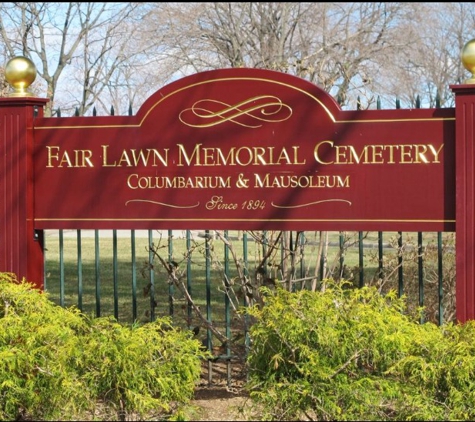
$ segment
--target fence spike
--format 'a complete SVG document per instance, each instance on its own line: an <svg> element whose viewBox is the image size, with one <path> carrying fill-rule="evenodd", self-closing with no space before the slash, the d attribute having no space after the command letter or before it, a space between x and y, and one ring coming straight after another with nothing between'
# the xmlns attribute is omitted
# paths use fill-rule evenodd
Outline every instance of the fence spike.
<svg viewBox="0 0 475 422"><path fill-rule="evenodd" d="M114 116L115 114L114 108L115 107L111 106L110 113L111 116Z"/></svg>
<svg viewBox="0 0 475 422"><path fill-rule="evenodd" d="M96 116L97 114L97 112L95 106L93 108L93 116Z"/></svg>
<svg viewBox="0 0 475 422"><path fill-rule="evenodd" d="M79 110L77 106L75 109L75 116L78 117L79 115Z"/></svg>
<svg viewBox="0 0 475 422"><path fill-rule="evenodd" d="M396 98L396 109L400 109L401 107L399 98Z"/></svg>
<svg viewBox="0 0 475 422"><path fill-rule="evenodd" d="M338 93L337 97L337 101L340 106L342 105L343 101L343 99L341 93Z"/></svg>
<svg viewBox="0 0 475 422"><path fill-rule="evenodd" d="M130 117L131 116L133 115L132 105L130 102L129 107L128 113Z"/></svg>
<svg viewBox="0 0 475 422"><path fill-rule="evenodd" d="M56 113L57 117L61 117L61 111L59 107L58 106Z"/></svg>
<svg viewBox="0 0 475 422"><path fill-rule="evenodd" d="M436 108L441 108L441 101L439 91L437 91L436 98Z"/></svg>
<svg viewBox="0 0 475 422"><path fill-rule="evenodd" d="M417 95L416 100L416 107L417 109L421 108L421 100L419 95Z"/></svg>
<svg viewBox="0 0 475 422"><path fill-rule="evenodd" d="M377 109L380 110L381 108L381 101L380 96L378 96L377 101Z"/></svg>

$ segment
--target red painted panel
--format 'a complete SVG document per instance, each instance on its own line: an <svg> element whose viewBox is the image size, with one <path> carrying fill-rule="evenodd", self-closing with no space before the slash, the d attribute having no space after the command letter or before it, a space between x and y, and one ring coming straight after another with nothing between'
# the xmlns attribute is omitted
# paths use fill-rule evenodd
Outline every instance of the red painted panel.
<svg viewBox="0 0 475 422"><path fill-rule="evenodd" d="M475 319L475 198L474 194L475 178L475 85L460 85L451 87L456 95L456 116L457 120L456 131L457 135L456 154L456 217L457 221L456 234L456 269L457 273L456 294L456 317L459 322L464 322Z"/></svg>
<svg viewBox="0 0 475 422"><path fill-rule="evenodd" d="M276 72L254 69L225 69L197 74L177 81L163 88L148 99L135 117L37 118L35 125L35 228L111 228L242 229L450 231L455 229L455 130L454 109L342 111L334 100L320 88L302 79Z"/></svg>
<svg viewBox="0 0 475 422"><path fill-rule="evenodd" d="M33 218L34 214L33 163L33 136L32 132L34 111L35 106L42 108L47 100L30 98L0 98L0 164L1 168L0 175L0 271L14 273L20 280L24 278L41 288L43 281L43 243L41 238L35 238Z"/></svg>

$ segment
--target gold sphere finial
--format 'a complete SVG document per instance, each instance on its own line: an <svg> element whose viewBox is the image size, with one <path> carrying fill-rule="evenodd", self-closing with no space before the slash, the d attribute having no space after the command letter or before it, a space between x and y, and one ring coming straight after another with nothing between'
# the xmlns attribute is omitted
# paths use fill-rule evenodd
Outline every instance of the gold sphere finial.
<svg viewBox="0 0 475 422"><path fill-rule="evenodd" d="M5 67L5 80L14 88L14 92L8 95L12 97L24 97L34 95L27 91L28 87L33 83L36 78L37 72L34 63L28 58L21 56L17 56L8 61Z"/></svg>
<svg viewBox="0 0 475 422"><path fill-rule="evenodd" d="M461 56L461 60L464 67L472 74L471 78L465 81L466 84L475 84L475 39L472 39L465 44L462 50Z"/></svg>

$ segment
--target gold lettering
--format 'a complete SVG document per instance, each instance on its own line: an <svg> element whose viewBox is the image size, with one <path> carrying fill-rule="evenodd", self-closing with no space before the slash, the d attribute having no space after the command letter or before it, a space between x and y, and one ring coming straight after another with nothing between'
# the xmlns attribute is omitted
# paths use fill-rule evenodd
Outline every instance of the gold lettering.
<svg viewBox="0 0 475 422"><path fill-rule="evenodd" d="M325 140L316 145L314 149L314 157L316 161L317 162L324 165L329 165L334 163L334 161L323 161L322 156L323 154L320 153L320 148L326 144L329 144L332 148L334 144L333 142L329 140Z"/></svg>
<svg viewBox="0 0 475 422"><path fill-rule="evenodd" d="M428 149L428 145L415 145L415 158L414 162L419 164L420 163L429 163L429 161L426 157L425 155Z"/></svg>
<svg viewBox="0 0 475 422"><path fill-rule="evenodd" d="M66 167L73 167L72 163L69 157L69 154L65 151L62 156L61 161L60 159L58 167L62 167L64 163L65 165L66 163Z"/></svg>
<svg viewBox="0 0 475 422"><path fill-rule="evenodd" d="M60 147L56 146L46 146L48 156L47 161L46 167L50 168L53 167L63 167L73 168L86 167L94 167L92 160L92 150L73 150L71 154L66 151L60 152Z"/></svg>
<svg viewBox="0 0 475 422"><path fill-rule="evenodd" d="M192 163L193 157L197 156L196 157L194 165L196 166L200 166L200 154L199 152L201 144L196 144L192 154L190 158L187 153L183 144L177 144L177 145L179 149L179 153L178 166L182 166L186 165L182 162L182 156L188 166L192 165Z"/></svg>
<svg viewBox="0 0 475 422"><path fill-rule="evenodd" d="M396 145L389 145L387 149L389 150L389 157L388 164L395 164L394 155L394 149L398 149L400 147Z"/></svg>
<svg viewBox="0 0 475 422"><path fill-rule="evenodd" d="M132 165L127 153L125 150L123 150L120 158L117 164L118 167L121 167L124 162L127 167L132 167Z"/></svg>
<svg viewBox="0 0 475 422"><path fill-rule="evenodd" d="M349 176L331 175L320 175L316 176L312 175L308 176L274 174L268 173L261 175L254 173L254 187L259 188L348 188L350 185L350 181Z"/></svg>
<svg viewBox="0 0 475 422"><path fill-rule="evenodd" d="M306 159L303 159L303 161L299 161L298 154L299 151L298 151L300 147L298 146L292 146L293 152L294 162L293 160L292 164L297 165L305 165L306 163Z"/></svg>
<svg viewBox="0 0 475 422"><path fill-rule="evenodd" d="M127 179L127 186L131 189L137 189L138 187L136 181L138 177L138 175L136 174L131 174L133 175L129 175L129 176ZM134 182L131 181L134 180Z"/></svg>
<svg viewBox="0 0 475 422"><path fill-rule="evenodd" d="M130 174L127 179L127 186L131 189L206 189L231 188L231 177L213 176L199 176L191 177L177 176L173 177L163 176L141 176L138 174Z"/></svg>
<svg viewBox="0 0 475 422"><path fill-rule="evenodd" d="M255 150L255 164L261 163L259 164L266 165L267 163L265 157L266 151L263 147L256 147ZM274 147L269 147L269 152L271 155L272 157L273 153Z"/></svg>
<svg viewBox="0 0 475 422"><path fill-rule="evenodd" d="M178 150L178 159L177 166L240 166L244 167L252 165L254 166L263 165L280 165L284 164L291 165L301 165L306 164L306 160L299 159L299 146L294 146L290 149L283 147L277 152L274 147L253 147L243 146L238 148L233 146L226 152L219 148L203 148L201 144L196 144L191 152L186 150L184 144L177 144Z"/></svg>
<svg viewBox="0 0 475 422"><path fill-rule="evenodd" d="M277 160L277 163L282 164L292 164L292 162L290 158L286 149L284 148L283 148L279 157ZM280 162L283 161L283 163Z"/></svg>
<svg viewBox="0 0 475 422"><path fill-rule="evenodd" d="M57 146L46 146L48 153L48 159L47 161L48 163L46 167L50 167L48 168L54 167L52 163L52 161L53 159L58 160L59 158L59 156L57 152L59 151L59 147ZM54 149L56 153L53 154L53 149Z"/></svg>
<svg viewBox="0 0 475 422"><path fill-rule="evenodd" d="M222 196L213 196L205 205L206 209L211 210L217 209L218 210L235 210L239 207L237 203L225 203Z"/></svg>
<svg viewBox="0 0 475 422"><path fill-rule="evenodd" d="M382 145L372 145L372 153L373 159L372 164L383 164L384 162L383 156L384 146Z"/></svg>
<svg viewBox="0 0 475 422"><path fill-rule="evenodd" d="M405 164L411 163L413 162L412 155L412 145L402 145L400 146L401 154L400 163Z"/></svg>
<svg viewBox="0 0 475 422"><path fill-rule="evenodd" d="M316 144L313 152L315 161L320 164L324 165L339 164L337 165L360 164L423 164L440 163L439 156L443 148L443 144L437 148L430 144L405 144L385 145L381 144L365 145L361 147L357 147L353 145L336 145L332 140L326 140Z"/></svg>
<svg viewBox="0 0 475 422"><path fill-rule="evenodd" d="M361 162L366 163L368 162L367 149L366 147L363 148L359 156L353 146L349 146L350 152L350 164L354 163L353 162L351 157L355 158L355 163L360 164Z"/></svg>
<svg viewBox="0 0 475 422"><path fill-rule="evenodd" d="M104 167L114 167L116 166L116 162L115 161L111 164L109 164L108 159L108 151L109 145L101 145L102 149L102 156L103 160L102 165Z"/></svg>
<svg viewBox="0 0 475 422"><path fill-rule="evenodd" d="M88 150L74 150L75 154L75 162L78 164L77 167L94 167L94 166L91 160L92 155L92 151Z"/></svg>
<svg viewBox="0 0 475 422"><path fill-rule="evenodd" d="M215 161L214 156L215 149L213 148L203 148L203 164L204 166L215 165Z"/></svg>
<svg viewBox="0 0 475 422"><path fill-rule="evenodd" d="M236 159L237 164L241 165L242 166L248 166L253 160L253 156L252 151L250 148L246 147L242 147L237 150ZM246 153L247 153L247 157L245 156L246 154L242 154L243 150ZM248 161L243 161L246 157Z"/></svg>
<svg viewBox="0 0 475 422"><path fill-rule="evenodd" d="M135 150L137 149L123 150L121 151L119 159L109 162L108 157L108 151L109 145L102 145L103 157L103 167L123 167L121 166L132 167L146 166L156 167L159 165L168 166L168 148L164 148L162 153L156 149Z"/></svg>
<svg viewBox="0 0 475 422"><path fill-rule="evenodd" d="M428 146L431 152L433 153L434 157L434 163L440 163L439 156L439 155L441 151L444 146L444 144L443 144L437 149L435 149L433 145L429 144Z"/></svg>

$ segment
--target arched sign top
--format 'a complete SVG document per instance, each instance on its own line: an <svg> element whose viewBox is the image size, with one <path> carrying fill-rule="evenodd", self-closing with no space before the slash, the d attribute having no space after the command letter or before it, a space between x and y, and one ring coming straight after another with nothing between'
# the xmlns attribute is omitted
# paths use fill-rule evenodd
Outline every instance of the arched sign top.
<svg viewBox="0 0 475 422"><path fill-rule="evenodd" d="M323 116L334 122L341 109L336 101L327 93L319 87L299 77L279 72L261 69L247 68L228 68L224 69L206 71L182 78L165 86L157 91L142 105L137 114L138 125L142 125L147 120L160 119L163 108L175 110L182 124L198 128L215 126L226 122L245 127L260 127L264 124L286 120L293 114L295 103L302 101L313 103L313 107L321 109Z"/></svg>

